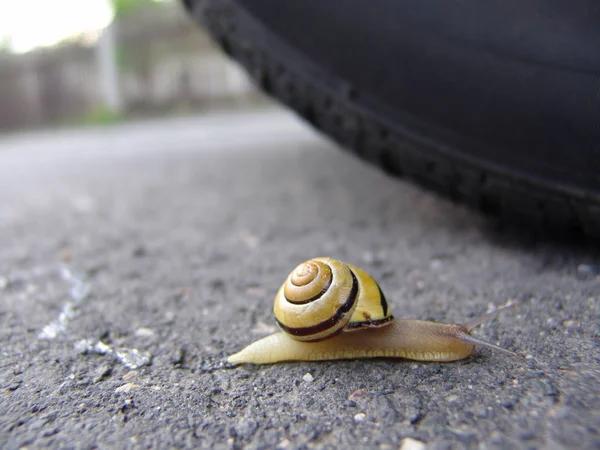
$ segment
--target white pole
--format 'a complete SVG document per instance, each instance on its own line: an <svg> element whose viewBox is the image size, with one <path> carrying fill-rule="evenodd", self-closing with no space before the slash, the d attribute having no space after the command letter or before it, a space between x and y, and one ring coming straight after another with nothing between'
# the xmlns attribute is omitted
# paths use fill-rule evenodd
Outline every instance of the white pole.
<svg viewBox="0 0 600 450"><path fill-rule="evenodd" d="M116 58L116 20L113 20L101 33L100 37L97 44L97 60L102 98L106 108L113 112L121 112L123 108L123 102L119 85L119 73Z"/></svg>

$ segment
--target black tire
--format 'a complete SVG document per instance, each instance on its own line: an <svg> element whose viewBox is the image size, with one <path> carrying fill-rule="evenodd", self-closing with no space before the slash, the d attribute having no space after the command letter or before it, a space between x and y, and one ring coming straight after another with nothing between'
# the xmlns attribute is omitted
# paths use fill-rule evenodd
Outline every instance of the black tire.
<svg viewBox="0 0 600 450"><path fill-rule="evenodd" d="M536 231L567 235L600 237L600 8L594 0L565 3L536 0L498 2L491 7L477 0L420 2L416 0L390 2L386 0L299 0L280 2L269 0L183 0L190 14L206 29L226 53L241 64L264 91L293 110L345 148L394 175L410 179L453 200L461 202L514 224L525 224ZM519 40L514 39L517 24L521 34Z"/></svg>

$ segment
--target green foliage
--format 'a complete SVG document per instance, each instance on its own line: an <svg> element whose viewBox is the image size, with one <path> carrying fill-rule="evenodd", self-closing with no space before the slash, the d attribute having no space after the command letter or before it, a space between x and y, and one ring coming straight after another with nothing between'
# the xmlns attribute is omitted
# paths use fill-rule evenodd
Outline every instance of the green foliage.
<svg viewBox="0 0 600 450"><path fill-rule="evenodd" d="M88 113L83 115L62 120L57 125L60 127L97 126L110 125L122 122L125 120L125 114L114 112L102 106L95 107L95 109Z"/></svg>
<svg viewBox="0 0 600 450"><path fill-rule="evenodd" d="M129 14L147 6L157 3L165 1L166 0L111 0L114 11L116 16Z"/></svg>
<svg viewBox="0 0 600 450"><path fill-rule="evenodd" d="M104 107L98 107L90 114L84 118L84 123L92 125L106 125L121 122L124 118L122 113L114 112Z"/></svg>

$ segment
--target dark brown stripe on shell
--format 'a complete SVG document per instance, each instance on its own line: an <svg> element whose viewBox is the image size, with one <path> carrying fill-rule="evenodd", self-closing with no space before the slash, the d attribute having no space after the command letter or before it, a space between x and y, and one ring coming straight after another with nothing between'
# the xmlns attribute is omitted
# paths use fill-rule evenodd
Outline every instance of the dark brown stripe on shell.
<svg viewBox="0 0 600 450"><path fill-rule="evenodd" d="M307 304L316 300L317 300L323 296L327 291L330 287L333 279L333 273L330 269L330 274L329 279L326 286L318 293L314 296L308 299L301 301L295 301L291 300L286 296L285 295L285 289L284 292L284 296L286 300L287 301L295 305L300 305Z"/></svg>
<svg viewBox="0 0 600 450"><path fill-rule="evenodd" d="M372 320L364 322L353 322L349 323L347 328L353 330L361 328L368 328L372 327L374 328L379 327L395 319L391 315L385 318L377 320Z"/></svg>
<svg viewBox="0 0 600 450"><path fill-rule="evenodd" d="M347 299L341 307L339 308L334 316L320 323L309 327L295 328L286 326L276 319L277 323L282 330L291 335L296 336L305 336L316 335L333 327L343 316L345 314L352 309L353 304L355 303L358 292L358 281L354 273L350 271L352 278L352 285L351 290Z"/></svg>
<svg viewBox="0 0 600 450"><path fill-rule="evenodd" d="M378 286L380 296L381 304L383 312L383 315L386 316L388 312L388 304L385 296L379 285L376 282L377 288Z"/></svg>

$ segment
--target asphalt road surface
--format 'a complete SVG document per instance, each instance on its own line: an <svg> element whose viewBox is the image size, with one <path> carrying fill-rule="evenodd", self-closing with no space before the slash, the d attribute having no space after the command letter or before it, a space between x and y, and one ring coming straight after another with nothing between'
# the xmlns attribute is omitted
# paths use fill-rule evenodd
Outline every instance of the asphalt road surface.
<svg viewBox="0 0 600 450"><path fill-rule="evenodd" d="M600 257L592 249L545 241L534 243L523 235L499 232L492 222L372 168L344 152L285 112L272 110L117 125L109 128L13 135L0 139L0 440L3 448L346 448L587 448L600 448ZM522 359L482 349L473 357L457 363L418 363L399 360L371 360L228 367L223 358L275 329L271 311L274 294L289 272L301 261L326 254L360 266L378 279L396 316L461 323L511 300L519 305L475 331L475 335L522 354Z"/></svg>

